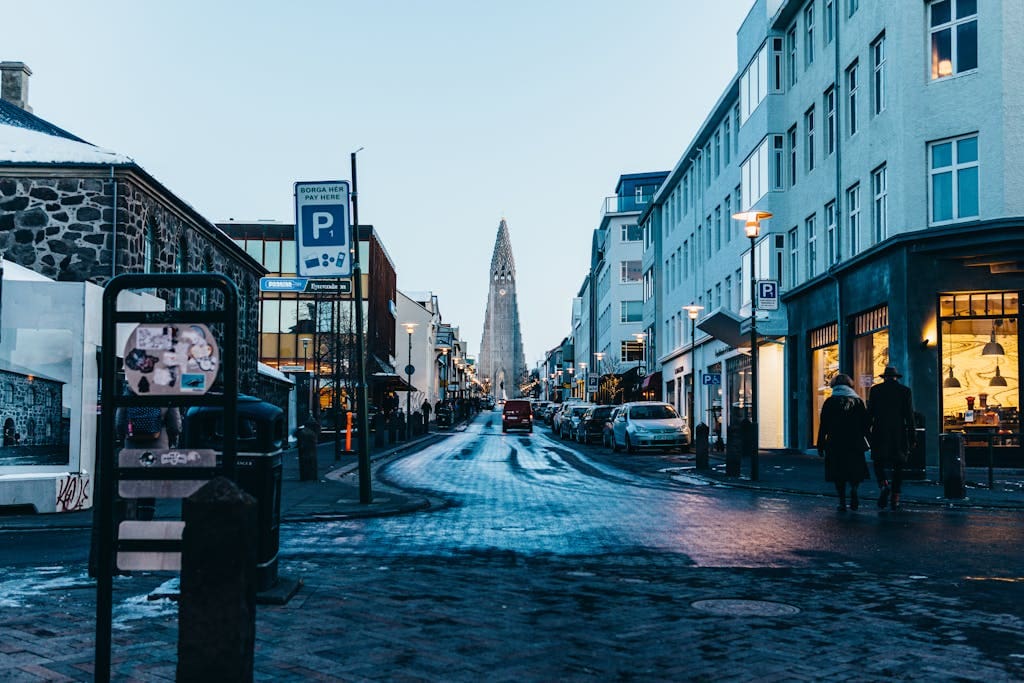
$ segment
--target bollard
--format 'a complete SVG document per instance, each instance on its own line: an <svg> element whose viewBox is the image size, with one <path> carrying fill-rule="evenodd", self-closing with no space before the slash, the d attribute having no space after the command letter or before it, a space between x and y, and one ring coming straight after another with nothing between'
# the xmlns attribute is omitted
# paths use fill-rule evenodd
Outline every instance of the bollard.
<svg viewBox="0 0 1024 683"><path fill-rule="evenodd" d="M709 458L709 427L704 423L700 423L695 428L695 440L694 442L696 465L697 470L706 470L710 469Z"/></svg>
<svg viewBox="0 0 1024 683"><path fill-rule="evenodd" d="M944 489L944 497L948 499L962 499L966 497L965 480L965 460L964 439L962 434L957 432L948 432L940 435L939 439L940 447L940 467L941 477Z"/></svg>
<svg viewBox="0 0 1024 683"><path fill-rule="evenodd" d="M746 440L747 435L741 423L730 423L727 429L726 458L726 475L732 477L739 477L741 472L741 461L744 453L747 449Z"/></svg>
<svg viewBox="0 0 1024 683"><path fill-rule="evenodd" d="M177 681L251 681L253 677L256 603L257 501L225 477L216 477L183 501L183 518L185 522L182 543L182 565L180 583L178 655Z"/></svg>
<svg viewBox="0 0 1024 683"><path fill-rule="evenodd" d="M299 473L301 481L312 481L316 480L318 476L317 469L317 439L315 431L308 424L302 426L296 430L296 436L298 443Z"/></svg>

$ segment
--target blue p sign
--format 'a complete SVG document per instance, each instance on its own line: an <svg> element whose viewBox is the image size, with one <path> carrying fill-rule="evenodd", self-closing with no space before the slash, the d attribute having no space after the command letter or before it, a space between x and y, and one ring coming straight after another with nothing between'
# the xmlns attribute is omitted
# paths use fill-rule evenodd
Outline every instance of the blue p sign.
<svg viewBox="0 0 1024 683"><path fill-rule="evenodd" d="M305 246L340 246L347 243L347 236L344 229L345 223L345 207L333 205L307 205L301 207L302 241Z"/></svg>

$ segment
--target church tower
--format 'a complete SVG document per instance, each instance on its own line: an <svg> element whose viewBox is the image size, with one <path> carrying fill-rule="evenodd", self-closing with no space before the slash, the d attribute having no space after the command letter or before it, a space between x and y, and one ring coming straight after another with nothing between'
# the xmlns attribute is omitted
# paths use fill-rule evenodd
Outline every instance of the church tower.
<svg viewBox="0 0 1024 683"><path fill-rule="evenodd" d="M497 399L513 398L519 395L519 386L526 378L526 367L518 311L514 260L507 224L503 217L499 225L489 273L489 288L477 374L481 381L490 381L490 393Z"/></svg>

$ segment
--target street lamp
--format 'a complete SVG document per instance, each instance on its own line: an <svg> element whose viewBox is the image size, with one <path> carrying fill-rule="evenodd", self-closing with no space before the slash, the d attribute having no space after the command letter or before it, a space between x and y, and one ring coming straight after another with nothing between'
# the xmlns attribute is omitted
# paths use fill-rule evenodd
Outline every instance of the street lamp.
<svg viewBox="0 0 1024 683"><path fill-rule="evenodd" d="M581 393L583 399L589 401L590 398L587 384L588 380L586 370L587 366L587 362L580 362L579 364L581 373L578 381L580 381L583 389Z"/></svg>
<svg viewBox="0 0 1024 683"><path fill-rule="evenodd" d="M411 437L411 376L415 370L411 362L412 335L418 323L407 322L402 324L408 335L408 360L405 369L407 376L407 388L406 392L407 396L406 417L406 441Z"/></svg>
<svg viewBox="0 0 1024 683"><path fill-rule="evenodd" d="M311 339L307 337L300 338L303 348L303 357L304 359L303 370L307 378L307 412L311 412L311 398L312 394L311 379L308 373L308 350Z"/></svg>
<svg viewBox="0 0 1024 683"><path fill-rule="evenodd" d="M682 308L686 310L691 323L691 369L693 380L690 398L690 404L689 408L690 416L689 424L690 430L690 441L695 444L695 434L696 420L695 399L697 391L697 385L696 381L697 377L697 366L695 356L695 322L698 317L700 312L705 307L692 303ZM698 469L708 469L707 453L705 449L702 456L695 446L694 450L697 454L697 461L696 465Z"/></svg>
<svg viewBox="0 0 1024 683"><path fill-rule="evenodd" d="M645 343L646 337L646 333L641 332L639 333L633 333L633 334L640 349L637 362L638 363L637 370L638 368L637 376L639 382L640 374L640 369L644 358L646 345ZM642 392L641 397L642 399Z"/></svg>
<svg viewBox="0 0 1024 683"><path fill-rule="evenodd" d="M758 350L756 326L756 310L757 290L755 245L760 233L760 222L772 218L773 214L766 211L749 211L733 214L732 219L744 221L744 231L750 242L750 270L751 314L750 335L751 353L750 357L751 383L751 401L750 412L752 449L751 462L751 480L757 481L759 477L759 469L758 450L759 444L757 414L758 390Z"/></svg>

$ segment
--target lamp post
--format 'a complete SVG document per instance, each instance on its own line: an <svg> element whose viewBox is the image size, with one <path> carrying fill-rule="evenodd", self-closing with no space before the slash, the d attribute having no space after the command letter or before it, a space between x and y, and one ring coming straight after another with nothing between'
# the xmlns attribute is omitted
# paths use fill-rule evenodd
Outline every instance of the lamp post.
<svg viewBox="0 0 1024 683"><path fill-rule="evenodd" d="M640 369L645 355L646 343L645 345L646 333L641 332L639 333L632 333L640 347L640 350L637 362L637 373L638 385L639 387L640 373ZM641 389L641 399L643 398Z"/></svg>
<svg viewBox="0 0 1024 683"><path fill-rule="evenodd" d="M580 377L578 380L582 385L581 399L582 398L587 401L590 400L588 384L588 378L586 370L587 366L587 362L579 362L580 370Z"/></svg>
<svg viewBox="0 0 1024 683"><path fill-rule="evenodd" d="M697 366L695 356L695 324L700 312L705 307L692 303L682 308L686 310L691 323L691 370L693 378L693 384L691 392L689 409L690 415L691 442L693 440L695 432L696 420L695 397L697 392L697 385L696 381L697 377Z"/></svg>
<svg viewBox="0 0 1024 683"><path fill-rule="evenodd" d="M406 392L407 396L406 417L406 441L411 437L411 376L415 369L411 362L412 335L418 323L407 322L402 324L408 335L408 356L407 365L405 369L407 377L407 388Z"/></svg>
<svg viewBox="0 0 1024 683"><path fill-rule="evenodd" d="M308 373L308 350L311 339L307 337L302 337L301 341L303 348L303 360L304 358L303 370L307 377L307 412L312 412L311 409L312 384L310 375Z"/></svg>
<svg viewBox="0 0 1024 683"><path fill-rule="evenodd" d="M756 326L756 312L757 290L755 249L760 230L760 222L771 218L773 214L766 211L749 211L733 214L733 219L744 221L744 231L750 242L750 270L751 314L750 335L751 353L750 357L751 383L751 402L750 411L752 451L751 456L751 480L755 481L759 480L759 457L758 453L759 441L757 415L758 391L758 350Z"/></svg>

